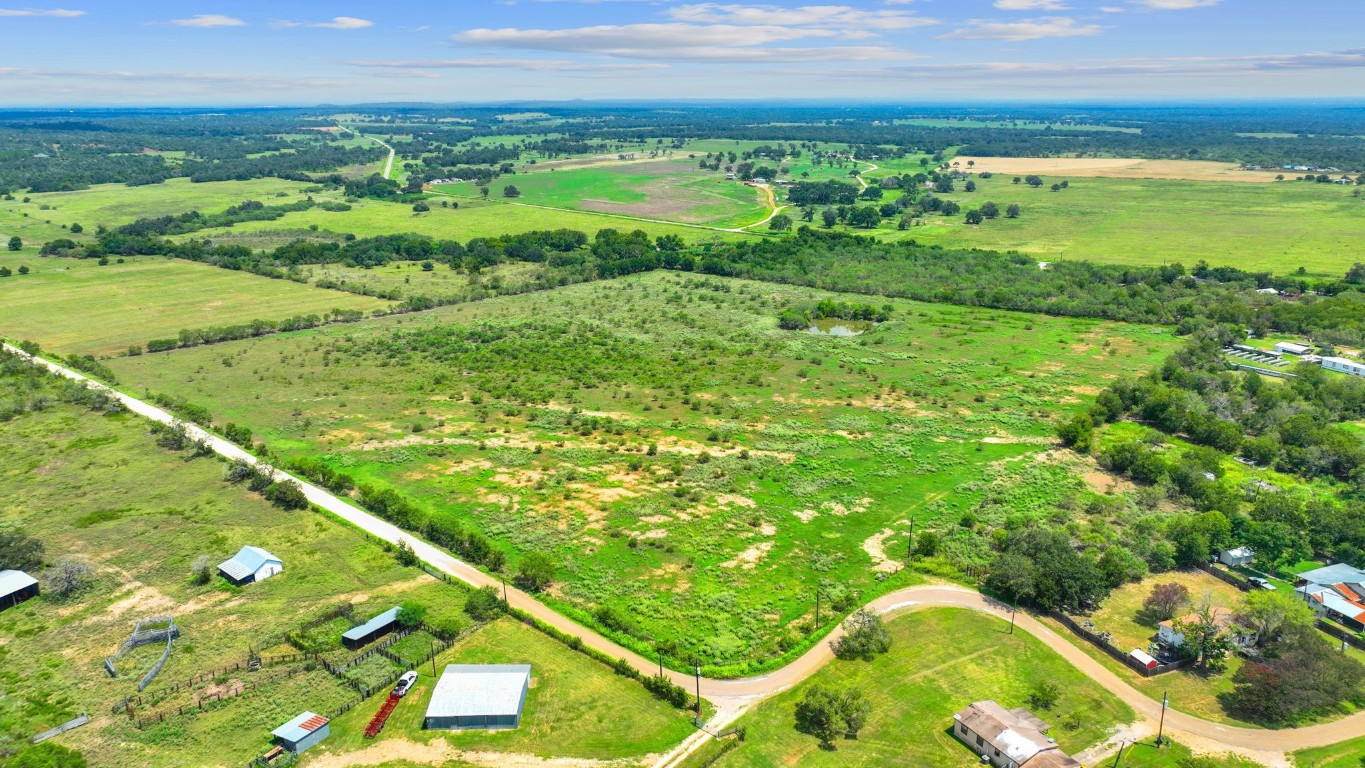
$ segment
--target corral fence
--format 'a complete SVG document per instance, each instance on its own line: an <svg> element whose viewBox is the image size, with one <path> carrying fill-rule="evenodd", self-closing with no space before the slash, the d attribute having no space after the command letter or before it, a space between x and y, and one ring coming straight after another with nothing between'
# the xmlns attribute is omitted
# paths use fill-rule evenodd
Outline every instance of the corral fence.
<svg viewBox="0 0 1365 768"><path fill-rule="evenodd" d="M139 684L138 691L143 690L163 667L170 653L172 641L179 637L180 631L171 614L151 617L138 621L130 637L122 642L117 652L104 660L104 667L111 677L118 677L116 663L137 648L151 643L166 642L168 647L161 658Z"/></svg>
<svg viewBox="0 0 1365 768"><path fill-rule="evenodd" d="M1115 646L1099 634L1082 626L1066 615L1056 612L1049 615L1077 635L1088 641L1131 669L1146 677L1151 677L1188 667L1195 663L1196 659L1190 658L1167 664L1160 664L1154 669L1149 669L1121 649Z"/></svg>
<svg viewBox="0 0 1365 768"><path fill-rule="evenodd" d="M32 744L37 744L76 728L80 727L90 722L90 717L86 714L82 714L77 717L60 725L35 735L31 740Z"/></svg>
<svg viewBox="0 0 1365 768"><path fill-rule="evenodd" d="M163 722L167 719L209 710L218 703L241 695L261 685L268 685L291 678L309 671L305 666L287 670L280 676L265 680L255 680L238 684L211 695L198 697L194 702L183 704L134 717L134 713L140 707L136 701L129 704L129 715L133 718L135 726L140 730Z"/></svg>

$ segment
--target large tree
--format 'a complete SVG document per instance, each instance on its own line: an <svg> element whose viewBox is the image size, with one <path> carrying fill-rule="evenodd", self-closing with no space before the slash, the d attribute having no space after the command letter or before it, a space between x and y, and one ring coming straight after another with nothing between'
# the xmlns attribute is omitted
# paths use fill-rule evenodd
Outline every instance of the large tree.
<svg viewBox="0 0 1365 768"><path fill-rule="evenodd" d="M43 561L44 547L38 539L16 528L0 528L0 570L16 570L31 571L39 567Z"/></svg>
<svg viewBox="0 0 1365 768"><path fill-rule="evenodd" d="M879 615L863 609L850 616L844 623L845 634L833 643L833 650L836 656L843 659L860 659L869 661L878 654L887 652L891 644L891 637Z"/></svg>

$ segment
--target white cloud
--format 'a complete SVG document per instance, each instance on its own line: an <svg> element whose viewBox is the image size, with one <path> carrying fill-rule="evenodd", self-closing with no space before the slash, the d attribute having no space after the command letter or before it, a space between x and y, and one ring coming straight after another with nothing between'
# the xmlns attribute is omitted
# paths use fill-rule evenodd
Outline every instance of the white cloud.
<svg viewBox="0 0 1365 768"><path fill-rule="evenodd" d="M494 58L470 58L464 59L421 60L357 60L346 62L352 66L380 70L486 69L507 69L536 72L597 72L601 71L624 72L668 68L663 64L618 63L619 64L580 62L561 60Z"/></svg>
<svg viewBox="0 0 1365 768"><path fill-rule="evenodd" d="M1182 10L1217 5L1221 0L1131 0L1134 4L1155 10Z"/></svg>
<svg viewBox="0 0 1365 768"><path fill-rule="evenodd" d="M996 0L994 5L997 9L1011 11L1021 11L1044 10L1052 11L1065 10L1069 7L1059 0Z"/></svg>
<svg viewBox="0 0 1365 768"><path fill-rule="evenodd" d="M358 18L342 16L338 16L333 18L331 22L325 22L310 24L306 26L318 28L324 28L346 30L360 29L373 26L374 22L367 20Z"/></svg>
<svg viewBox="0 0 1365 768"><path fill-rule="evenodd" d="M1038 19L1007 22L984 20L970 20L968 25L938 37L944 40L989 40L1022 41L1039 39L1097 35L1103 31L1103 26L1092 24L1083 25L1068 17L1047 17Z"/></svg>
<svg viewBox="0 0 1365 768"><path fill-rule="evenodd" d="M0 8L0 17L48 17L71 18L85 15L86 11L80 10L56 9L6 9Z"/></svg>
<svg viewBox="0 0 1365 768"><path fill-rule="evenodd" d="M170 20L169 24L177 26L201 28L245 26L245 22L237 18L216 14L200 14L190 18Z"/></svg>
<svg viewBox="0 0 1365 768"><path fill-rule="evenodd" d="M702 3L672 7L667 14L675 21L699 23L747 25L820 26L835 29L862 29L869 32L897 29L907 29L934 24L938 21L917 16L912 11L892 10L866 10L844 5L801 6L790 8L768 5L747 5L712 3Z"/></svg>

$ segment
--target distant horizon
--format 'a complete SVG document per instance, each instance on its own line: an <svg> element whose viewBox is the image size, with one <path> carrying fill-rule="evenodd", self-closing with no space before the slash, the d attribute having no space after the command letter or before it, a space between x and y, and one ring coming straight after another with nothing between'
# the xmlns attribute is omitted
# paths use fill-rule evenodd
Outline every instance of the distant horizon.
<svg viewBox="0 0 1365 768"><path fill-rule="evenodd" d="M0 0L0 91L7 107L260 105L292 106L350 103L500 103L565 98L590 101L673 98L965 100L1106 100L1365 98L1365 46L1359 38L1365 14L1358 0L1321 0L1297 5L1288 24L1280 0L871 0L716 2L700 0L470 0L456 4L423 0L383 7L346 0L326 4L147 0L97 4L82 0Z"/></svg>

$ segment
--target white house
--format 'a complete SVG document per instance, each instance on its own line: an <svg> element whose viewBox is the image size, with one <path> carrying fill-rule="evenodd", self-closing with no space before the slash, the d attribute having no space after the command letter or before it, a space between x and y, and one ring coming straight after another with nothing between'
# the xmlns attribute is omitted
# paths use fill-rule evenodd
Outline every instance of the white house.
<svg viewBox="0 0 1365 768"><path fill-rule="evenodd" d="M222 575L234 584L241 585L262 581L282 572L283 568L281 560L263 548L252 546L244 546L237 554L219 565L219 570Z"/></svg>
<svg viewBox="0 0 1365 768"><path fill-rule="evenodd" d="M983 764L988 763L996 768L1081 768L1081 764L1059 749L1051 738L1045 735L1049 725L1024 708L1007 710L994 701L987 700L973 703L954 715L953 734L982 758Z"/></svg>
<svg viewBox="0 0 1365 768"><path fill-rule="evenodd" d="M1255 554L1253 550L1245 546L1235 548L1222 551L1219 555L1219 562L1230 567L1235 567L1248 565L1254 562Z"/></svg>
<svg viewBox="0 0 1365 768"><path fill-rule="evenodd" d="M1213 608L1213 618L1215 623L1223 632L1227 632L1233 644L1241 648L1252 648L1257 640L1257 635L1238 627L1231 611L1224 608ZM1172 619L1161 622L1158 626L1158 642L1179 649L1185 642L1185 636L1174 626L1178 623L1193 623L1199 620L1198 614L1190 614L1178 619Z"/></svg>
<svg viewBox="0 0 1365 768"><path fill-rule="evenodd" d="M1322 357L1320 363L1322 368L1360 377L1365 377L1365 363L1344 358L1338 357Z"/></svg>

